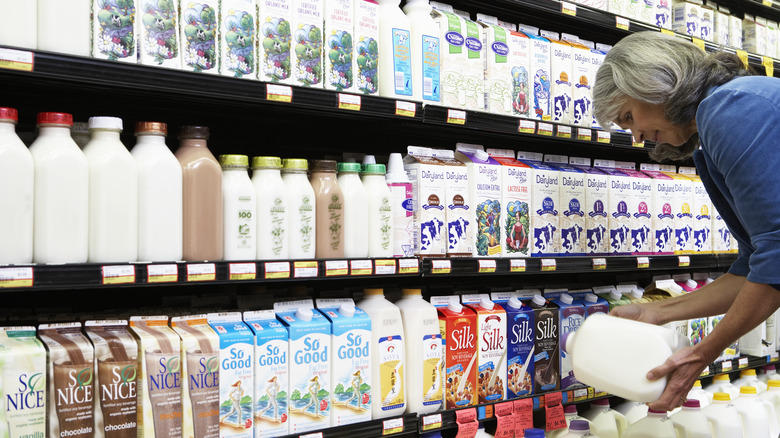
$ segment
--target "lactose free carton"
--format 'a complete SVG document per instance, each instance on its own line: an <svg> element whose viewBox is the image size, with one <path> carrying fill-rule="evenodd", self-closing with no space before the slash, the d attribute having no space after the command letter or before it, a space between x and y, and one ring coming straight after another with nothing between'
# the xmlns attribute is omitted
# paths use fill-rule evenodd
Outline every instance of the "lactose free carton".
<svg viewBox="0 0 780 438"><path fill-rule="evenodd" d="M431 303L436 307L439 314L439 322L445 361L445 409L450 409L477 405L477 368L475 364L477 359L477 343L476 334L477 315L469 308L460 304L458 296L432 296Z"/></svg>
<svg viewBox="0 0 780 438"><path fill-rule="evenodd" d="M502 257L530 257L530 218L532 175L532 168L528 165L519 161L514 158L514 151L506 149L494 149L490 148L486 151L495 160L501 164L502 173L501 177L502 185L501 198L502 214L504 218L501 222L502 236L501 240L502 252Z"/></svg>
<svg viewBox="0 0 780 438"><path fill-rule="evenodd" d="M501 195L502 186L501 177L501 166L497 161L491 158L481 145L458 143L456 147L455 158L465 164L468 171L469 198L473 208L469 218L476 225L472 228L475 232L473 256L478 257L497 257L501 255L500 231L502 218Z"/></svg>
<svg viewBox="0 0 780 438"><path fill-rule="evenodd" d="M518 31L509 31L508 42L509 49L508 60L511 78L511 87L510 91L511 95L512 114L525 118L531 118L532 114L531 110L533 94L533 76L531 73L531 39L523 33Z"/></svg>
<svg viewBox="0 0 780 438"><path fill-rule="evenodd" d="M447 240L445 224L446 216L444 201L446 197L445 178L445 167L442 162L433 157L433 151L429 148L410 145L407 149L408 154L404 158L404 169L412 183L414 210L414 255L437 256L445 256L447 247Z"/></svg>
<svg viewBox="0 0 780 438"><path fill-rule="evenodd" d="M531 197L531 204L529 208L531 249L531 255L535 257L542 257L559 254L561 250L560 235L560 214L561 210L560 197L560 171L553 167L542 162L543 154L524 151L517 151L517 160L530 166L532 170Z"/></svg>
<svg viewBox="0 0 780 438"><path fill-rule="evenodd" d="M583 208L585 220L586 253L590 255L606 255L609 251L607 207L609 186L608 175L601 171L590 166L591 162L589 158L581 157L570 157L569 162L572 166L583 171L585 175L585 196Z"/></svg>

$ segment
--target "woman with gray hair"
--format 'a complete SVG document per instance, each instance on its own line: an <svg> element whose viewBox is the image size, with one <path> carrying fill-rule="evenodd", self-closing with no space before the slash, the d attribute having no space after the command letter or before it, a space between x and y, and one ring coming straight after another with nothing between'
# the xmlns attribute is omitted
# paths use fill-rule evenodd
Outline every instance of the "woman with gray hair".
<svg viewBox="0 0 780 438"><path fill-rule="evenodd" d="M648 373L648 380L669 377L666 389L660 399L650 404L653 409L672 410L683 403L689 390L704 368L715 360L724 349L772 315L780 306L780 270L774 265L780 258L780 104L780 79L750 75L737 56L723 52L708 54L689 41L656 32L640 32L626 37L615 45L598 71L594 86L594 113L601 126L610 126L612 122L632 132L637 141L650 140L658 144L651 156L658 161L692 158L713 203L739 244L739 255L727 273L698 291L664 301L615 307L612 315L658 324L726 313L716 328L699 343L676 353L665 362Z"/></svg>

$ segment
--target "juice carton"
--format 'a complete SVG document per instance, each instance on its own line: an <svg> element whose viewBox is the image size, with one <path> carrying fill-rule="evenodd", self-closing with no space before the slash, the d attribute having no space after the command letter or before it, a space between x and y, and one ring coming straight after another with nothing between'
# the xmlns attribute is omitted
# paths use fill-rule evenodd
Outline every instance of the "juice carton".
<svg viewBox="0 0 780 438"><path fill-rule="evenodd" d="M506 149L490 149L486 152L501 165L501 179L502 183L501 200L502 212L506 219L502 223L503 235L507 237L501 239L502 257L529 257L530 237L529 231L530 219L532 168L528 165L514 159L514 151Z"/></svg>
<svg viewBox="0 0 780 438"><path fill-rule="evenodd" d="M281 323L276 320L273 310L245 311L243 317L244 321L253 331L255 336L254 395L255 404L254 409L255 435L260 437L282 435L288 434L289 416L289 341L287 331Z"/></svg>
<svg viewBox="0 0 780 438"><path fill-rule="evenodd" d="M641 163L640 170L645 174L652 178L652 208L651 212L652 220L652 227L654 235L651 244L651 252L655 254L674 254L674 218L672 205L674 202L674 180L669 176L659 171L658 165L650 163Z"/></svg>
<svg viewBox="0 0 780 438"><path fill-rule="evenodd" d="M429 148L414 146L407 147L408 154L404 158L404 169L412 183L414 209L415 255L436 256L445 256L447 245L444 226L446 219L446 215L443 201L446 197L445 180L445 168L440 161L432 157L433 151Z"/></svg>
<svg viewBox="0 0 780 438"><path fill-rule="evenodd" d="M220 74L232 77L254 79L258 79L256 52L258 38L256 32L257 6L255 0L220 0L220 29L219 34L220 46L219 50L220 60Z"/></svg>
<svg viewBox="0 0 780 438"><path fill-rule="evenodd" d="M371 405L370 397L372 381L371 368L371 318L362 310L355 307L352 299L316 299L317 308L331 323L331 351L335 352L332 362L331 385L333 389L331 393L331 426L338 426L371 420Z"/></svg>
<svg viewBox="0 0 780 438"><path fill-rule="evenodd" d="M606 255L609 251L609 243L607 237L608 223L606 207L608 203L608 175L601 171L590 166L590 159L582 157L570 157L569 162L573 167L582 170L585 174L585 193L583 210L585 222L585 231L584 236L586 240L586 254L591 255Z"/></svg>
<svg viewBox="0 0 780 438"><path fill-rule="evenodd" d="M293 85L318 88L323 88L323 33L322 29L325 16L324 2L320 0L293 0L293 9L292 22L293 36L291 50Z"/></svg>
<svg viewBox="0 0 780 438"><path fill-rule="evenodd" d="M629 222L631 251L633 255L648 255L652 253L653 234L651 213L652 209L652 190L653 186L650 177L643 173L636 170L636 164L632 162L624 162L616 161L614 166L632 178L631 183L629 211L631 217Z"/></svg>
<svg viewBox="0 0 780 438"><path fill-rule="evenodd" d="M178 16L179 10L179 1L159 2L155 0L138 0L136 4L136 38L138 42L138 60L139 64L159 66L175 69L180 69L182 65Z"/></svg>
<svg viewBox="0 0 780 438"><path fill-rule="evenodd" d="M561 34L562 40L569 44L571 48L572 66L571 70L572 92L572 124L587 128L591 128L593 115L592 108L592 85L595 81L595 77L591 76L592 71L590 67L592 53L588 47L578 42L573 35Z"/></svg>
<svg viewBox="0 0 780 438"><path fill-rule="evenodd" d="M560 203L560 170L542 162L542 154L518 151L516 159L532 168L531 203L529 207L531 250L531 255L535 257L541 257L559 254L561 250L560 235L560 215L558 210Z"/></svg>
<svg viewBox="0 0 780 438"><path fill-rule="evenodd" d="M41 324L38 329L38 335L47 349L48 395L47 403L50 407L47 424L47 436L93 436L95 424L93 399L94 395L94 348L85 335L81 331L81 323Z"/></svg>
<svg viewBox="0 0 780 438"><path fill-rule="evenodd" d="M442 345L445 350L444 356L445 360L445 409L450 409L477 405L477 368L475 364L477 357L477 342L476 338L477 324L477 315L469 308L460 304L457 296L443 297L433 296L430 301L436 307L439 314L439 324L442 337Z"/></svg>
<svg viewBox="0 0 780 438"><path fill-rule="evenodd" d="M207 315L191 315L171 318L171 326L181 339L182 365L182 374L184 378L182 394L183 414L183 437L218 437L220 430L220 386L220 353L219 338L215 331L208 325Z"/></svg>
<svg viewBox="0 0 780 438"><path fill-rule="evenodd" d="M95 363L93 384L94 390L95 437L136 436L137 428L137 407L138 345L130 333L127 320L99 321L85 321L84 330L95 348Z"/></svg>
<svg viewBox="0 0 780 438"><path fill-rule="evenodd" d="M551 121L564 124L573 124L573 77L572 47L567 41L560 40L557 32L541 31L542 36L546 37L550 42L550 103Z"/></svg>
<svg viewBox="0 0 780 438"><path fill-rule="evenodd" d="M213 74L219 74L219 52L220 46L218 41L219 21L219 0L199 0L183 4L180 10L179 21L181 34L182 70Z"/></svg>
<svg viewBox="0 0 780 438"><path fill-rule="evenodd" d="M441 56L441 87L442 105L451 108L465 108L466 102L466 90L468 86L466 81L465 68L467 64L466 52L464 48L465 39L464 32L464 26L461 18L453 12L452 6L433 1L429 3L433 7L432 16L440 28Z"/></svg>
<svg viewBox="0 0 780 438"><path fill-rule="evenodd" d="M136 13L135 2L114 3L103 0L93 0L92 5L92 54L94 58L136 63L138 58L136 53L137 43L135 28Z"/></svg>
<svg viewBox="0 0 780 438"><path fill-rule="evenodd" d="M523 33L518 31L509 31L508 42L509 50L508 59L511 77L511 95L512 113L517 116L527 118L531 118L531 93L533 89L532 75L530 74L531 62L530 56L531 50L531 39Z"/></svg>
<svg viewBox="0 0 780 438"><path fill-rule="evenodd" d="M278 320L284 325L288 332L290 345L289 390L289 425L290 433L298 433L330 427L330 413L331 333L330 322L321 314L313 309L313 302L309 300L274 303L274 311Z"/></svg>
<svg viewBox="0 0 780 438"><path fill-rule="evenodd" d="M353 60L355 53L353 44L355 23L355 0L325 0L323 36L325 47L323 54L325 76L324 81L325 89L348 92L354 92L356 88L354 78Z"/></svg>
<svg viewBox="0 0 780 438"><path fill-rule="evenodd" d="M711 227L712 233L712 240L713 252L718 253L723 253L728 252L731 242L731 233L722 217L713 205L712 212L712 223Z"/></svg>
<svg viewBox="0 0 780 438"><path fill-rule="evenodd" d="M40 340L36 338L36 328L31 326L0 327L0 370L2 381L0 392L3 402L3 407L0 411L0 429L7 437L45 437L47 429L46 425L47 383L47 363L46 350Z"/></svg>
<svg viewBox="0 0 780 438"><path fill-rule="evenodd" d="M698 4L691 1L682 1L674 0L672 10L673 22L672 29L676 32L688 35L693 37L700 38L700 27L701 23L700 16L701 1L699 0Z"/></svg>
<svg viewBox="0 0 780 438"><path fill-rule="evenodd" d="M687 167L680 167L681 173L690 178L692 182L693 202L691 210L692 220L692 229L693 251L697 253L713 253L712 220L711 216L712 204L708 194L700 177L695 174L695 168Z"/></svg>
<svg viewBox="0 0 780 438"><path fill-rule="evenodd" d="M219 352L220 370L219 393L219 437L252 438L254 433L253 409L254 381L254 351L255 341L253 331L243 322L241 312L230 312L228 313L212 313L208 315L208 323L219 336Z"/></svg>
<svg viewBox="0 0 780 438"><path fill-rule="evenodd" d="M476 20L482 29L482 39L485 45L486 53L486 61L485 78L487 111L492 113L508 115L512 115L511 92L511 74L508 56L509 52L508 39L510 31L500 26L497 17L479 13Z"/></svg>
<svg viewBox="0 0 780 438"><path fill-rule="evenodd" d="M552 74L551 71L551 54L550 41L533 32L533 27L521 25L520 29L531 39L531 64L530 73L533 79L533 88L532 115L537 119L547 121L551 120L551 102L550 98Z"/></svg>
<svg viewBox="0 0 780 438"><path fill-rule="evenodd" d="M674 250L676 254L691 254L693 251L693 220L692 207L694 202L693 197L693 182L685 176L677 173L669 167L662 165L660 171L674 179L674 201L672 204L672 213L675 218L674 222L675 238Z"/></svg>
<svg viewBox="0 0 780 438"><path fill-rule="evenodd" d="M353 70L355 74L356 88L358 92L368 95L373 95L378 92L377 71L379 29L378 4L373 0L356 0L355 7L355 28L354 32L355 52L353 58Z"/></svg>
<svg viewBox="0 0 780 438"><path fill-rule="evenodd" d="M463 84L465 88L466 109L476 111L485 111L484 85L485 81L485 65L487 54L487 48L483 46L482 40L481 27L477 22L471 20L468 12L454 11L463 21L463 25L465 37L464 44L466 51L466 66L463 70L466 82ZM441 82L445 82L443 74Z"/></svg>
<svg viewBox="0 0 780 438"><path fill-rule="evenodd" d="M534 393L540 393L550 391L560 390L560 363L559 334L560 330L559 321L559 312L557 306L538 293L529 301L529 305L534 309L535 333L534 358Z"/></svg>
<svg viewBox="0 0 780 438"><path fill-rule="evenodd" d="M586 222L584 209L586 200L586 174L580 169L569 165L567 156L546 154L544 158L544 162L560 170L560 205L565 208L560 217L561 247L560 254L565 255L586 255L587 242L585 230Z"/></svg>
<svg viewBox="0 0 780 438"><path fill-rule="evenodd" d="M456 147L455 158L465 164L468 172L469 197L473 207L470 218L474 225L475 237L473 256L488 257L499 257L501 253L501 193L502 189L500 164L485 151L481 145L458 143Z"/></svg>
<svg viewBox="0 0 780 438"><path fill-rule="evenodd" d="M474 252L475 229L476 225L470 214L473 210L469 189L469 176L467 166L454 158L454 152L450 150L434 149L432 155L445 166L445 196L444 201L447 242L447 256L464 256L471 257Z"/></svg>
<svg viewBox="0 0 780 438"><path fill-rule="evenodd" d="M597 296L602 298L607 301L610 311L615 307L624 304L628 303L628 299L624 298L622 293L618 292L614 285L609 285L607 286L594 286L593 291Z"/></svg>
<svg viewBox="0 0 780 438"><path fill-rule="evenodd" d="M293 43L292 26L292 0L277 0L273 1L258 0L258 75L260 80L274 83L293 84L291 69L292 63L291 56L291 51Z"/></svg>
<svg viewBox="0 0 780 438"><path fill-rule="evenodd" d="M506 312L503 307L491 301L487 294L472 294L462 296L462 303L477 313L477 368L478 372L477 379L477 386L478 404L487 403L506 399L507 359L507 325Z"/></svg>
<svg viewBox="0 0 780 438"><path fill-rule="evenodd" d="M631 203L632 178L622 171L614 168L614 161L606 160L595 160L594 165L609 176L608 219L608 223L610 247L610 254L615 255L626 255L631 254L632 250L630 239L631 214L628 207Z"/></svg>
<svg viewBox="0 0 780 438"><path fill-rule="evenodd" d="M585 318L585 306L581 301L576 300L565 291L549 292L545 290L545 298L549 299L559 307L559 334L560 338L559 343L569 333L575 332L580 326ZM574 377L571 356L564 351L560 351L560 360L561 390L571 389L585 386Z"/></svg>
<svg viewBox="0 0 780 438"><path fill-rule="evenodd" d="M506 312L507 330L507 399L511 399L532 394L533 388L533 378L534 372L532 359L534 354L534 310L520 299L518 294L511 292L507 293L491 293L491 299L496 303L502 306Z"/></svg>

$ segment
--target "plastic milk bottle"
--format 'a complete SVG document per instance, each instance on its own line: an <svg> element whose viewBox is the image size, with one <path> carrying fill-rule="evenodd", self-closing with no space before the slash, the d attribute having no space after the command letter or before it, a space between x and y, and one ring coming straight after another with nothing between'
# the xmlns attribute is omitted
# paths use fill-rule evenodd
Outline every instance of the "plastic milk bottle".
<svg viewBox="0 0 780 438"><path fill-rule="evenodd" d="M391 193L385 179L385 164L364 164L361 176L367 194L368 220L368 256L374 258L393 256L393 245Z"/></svg>
<svg viewBox="0 0 780 438"><path fill-rule="evenodd" d="M369 253L369 211L368 206L369 196L360 178L361 164L353 162L339 162L338 167L338 184L342 192L344 200L344 258L366 258Z"/></svg>
<svg viewBox="0 0 780 438"><path fill-rule="evenodd" d="M410 21L399 7L400 0L378 0L379 7L378 68L379 95L383 97L413 99L413 81L416 80L413 73Z"/></svg>
<svg viewBox="0 0 780 438"><path fill-rule="evenodd" d="M219 160L223 170L223 221L224 243L223 260L252 260L256 257L257 231L257 213L256 190L249 177L247 170L249 163L249 158L245 155L220 155Z"/></svg>
<svg viewBox="0 0 780 438"><path fill-rule="evenodd" d="M15 126L18 121L17 109L0 107L0 204L5 206L0 214L0 239L4 242L0 249L0 264L18 264L31 263L33 258L33 226L34 164L32 155L26 146L15 132ZM35 3L31 2L34 10Z"/></svg>
<svg viewBox="0 0 780 438"><path fill-rule="evenodd" d="M315 212L316 198L312 187L307 177L308 162L304 159L283 159L282 178L288 191L289 197L290 220L289 225L289 258L294 259L314 258L316 237Z"/></svg>
<svg viewBox="0 0 780 438"><path fill-rule="evenodd" d="M441 48L438 25L431 16L432 9L427 0L407 0L403 9L410 23L411 39L412 70L414 75L412 83L413 93L413 99L425 103L439 103L441 99Z"/></svg>
<svg viewBox="0 0 780 438"><path fill-rule="evenodd" d="M24 48L34 50L37 48L37 1L33 1L21 3L8 0L0 3L3 13L0 19L0 45Z"/></svg>
<svg viewBox="0 0 780 438"><path fill-rule="evenodd" d="M291 233L290 222L291 204L288 190L281 176L280 170L282 166L280 157L253 157L252 162L253 171L251 180L255 188L257 205L257 225L256 229L257 239L256 247L258 260L279 259L289 259Z"/></svg>

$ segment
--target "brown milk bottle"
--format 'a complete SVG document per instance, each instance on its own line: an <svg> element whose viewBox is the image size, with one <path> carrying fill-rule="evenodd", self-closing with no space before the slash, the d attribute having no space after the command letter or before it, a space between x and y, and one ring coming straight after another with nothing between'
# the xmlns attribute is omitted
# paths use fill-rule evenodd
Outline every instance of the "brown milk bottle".
<svg viewBox="0 0 780 438"><path fill-rule="evenodd" d="M183 169L183 259L188 261L203 260L219 260L223 259L222 170L217 160L207 147L207 141L209 137L209 129L205 126L182 126L179 133L180 145L175 154Z"/></svg>
<svg viewBox="0 0 780 438"><path fill-rule="evenodd" d="M316 244L315 257L319 259L330 258L344 258L344 212L343 207L344 201L342 192L337 181L337 162L330 160L314 160L311 173L310 180L316 199Z"/></svg>

